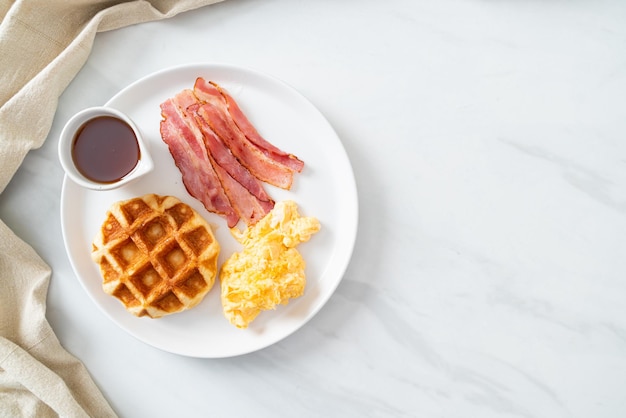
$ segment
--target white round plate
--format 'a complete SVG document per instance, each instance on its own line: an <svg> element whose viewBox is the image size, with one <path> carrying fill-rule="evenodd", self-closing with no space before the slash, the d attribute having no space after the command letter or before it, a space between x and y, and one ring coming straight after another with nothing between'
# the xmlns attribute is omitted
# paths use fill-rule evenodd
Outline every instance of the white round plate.
<svg viewBox="0 0 626 418"><path fill-rule="evenodd" d="M331 296L341 280L349 262L356 237L358 218L357 192L351 165L339 138L325 118L310 102L288 85L270 76L245 68L230 65L192 64L163 70L138 80L114 96L106 105L127 113L142 131L155 164L153 172L124 187L110 191L93 191L82 188L66 177L63 184L61 199L61 222L64 241L70 261L79 280L93 301L119 326L143 342L169 352L194 357L212 358L229 357L256 351L279 341L297 330L316 314ZM297 156L305 162L304 170L295 176L292 189L288 192L266 184L266 191L277 201L290 199L298 203L301 216L313 216L319 219L322 229L309 240L298 247L306 262L307 284L304 295L275 310L262 312L246 330L237 329L223 316L219 293L219 280L201 303L193 309L158 319L138 318L126 311L119 301L102 290L99 269L90 257L91 243L104 220L105 213L114 202L150 193L175 196L191 206L213 225L215 234L221 246L218 268L232 253L242 249L232 236L223 218L209 212L185 190L180 173L159 133L160 103L184 89L192 88L197 77L213 80L228 90L257 129L267 140L280 148Z"/></svg>

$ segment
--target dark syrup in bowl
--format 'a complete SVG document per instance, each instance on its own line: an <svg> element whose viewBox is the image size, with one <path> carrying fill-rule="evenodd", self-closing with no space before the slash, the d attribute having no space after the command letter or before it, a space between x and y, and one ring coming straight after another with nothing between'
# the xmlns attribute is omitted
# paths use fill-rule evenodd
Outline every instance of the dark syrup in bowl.
<svg viewBox="0 0 626 418"><path fill-rule="evenodd" d="M117 182L133 170L141 157L138 140L131 126L124 121L112 116L99 116L88 121L80 127L75 136L72 146L72 158L76 167L81 174L92 181L105 184Z"/></svg>

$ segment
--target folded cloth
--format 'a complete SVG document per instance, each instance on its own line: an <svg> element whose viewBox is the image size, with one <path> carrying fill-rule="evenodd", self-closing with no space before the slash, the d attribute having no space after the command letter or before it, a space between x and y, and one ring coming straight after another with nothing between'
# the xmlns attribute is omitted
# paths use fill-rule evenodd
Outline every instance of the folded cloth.
<svg viewBox="0 0 626 418"><path fill-rule="evenodd" d="M81 362L64 350L45 319L45 301L51 270L29 246L15 236L4 223L0 222L0 311L0 398L0 417L52 417L59 416L75 417L90 416L115 417L114 412L95 385Z"/></svg>
<svg viewBox="0 0 626 418"><path fill-rule="evenodd" d="M139 0L129 1L95 0L0 0L0 193L4 190L28 152L41 146L48 135L60 95L87 60L97 32L111 30L134 24L171 17L179 13L217 2L222 0ZM0 220L0 417L116 417L115 413L93 381L83 364L62 347L45 318L46 298L51 270L29 245L19 238ZM37 122L33 123L31 110L37 106Z"/></svg>

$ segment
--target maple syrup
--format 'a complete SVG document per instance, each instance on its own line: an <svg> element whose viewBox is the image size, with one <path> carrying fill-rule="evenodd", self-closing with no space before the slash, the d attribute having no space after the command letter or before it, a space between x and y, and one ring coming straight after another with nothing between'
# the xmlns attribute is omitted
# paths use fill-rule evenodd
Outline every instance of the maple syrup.
<svg viewBox="0 0 626 418"><path fill-rule="evenodd" d="M86 178L99 183L112 183L117 182L133 170L141 157L138 140L132 128L124 121L112 116L99 116L88 121L77 131L72 146L71 154L76 167Z"/></svg>

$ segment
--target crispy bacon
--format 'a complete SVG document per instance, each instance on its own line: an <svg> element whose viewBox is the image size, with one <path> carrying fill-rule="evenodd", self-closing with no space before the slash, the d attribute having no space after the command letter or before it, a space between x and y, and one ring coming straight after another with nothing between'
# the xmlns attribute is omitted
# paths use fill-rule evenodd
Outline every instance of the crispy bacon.
<svg viewBox="0 0 626 418"><path fill-rule="evenodd" d="M203 140L202 134L194 124L189 123L188 115L186 115L181 107L180 103L175 103L183 97L176 96L175 98L167 100L160 105L163 118L160 127L161 137L167 145L182 176L183 182L189 193L203 203L207 210L222 215L226 218L229 227L234 227L239 219L231 205L209 159Z"/></svg>
<svg viewBox="0 0 626 418"><path fill-rule="evenodd" d="M269 159L257 149L250 144L230 119L225 118L223 113L216 107L209 103L206 103L198 109L198 115L202 118L227 146L235 157L257 178L272 185L285 189L290 189L293 179L293 172Z"/></svg>
<svg viewBox="0 0 626 418"><path fill-rule="evenodd" d="M221 94L212 84L208 83L202 78L197 78L194 88L194 93L199 100L205 104L199 113L230 149L240 162L245 166L258 178L268 183L284 189L290 189L293 179L294 170L275 160L254 144L250 142L239 128L228 111L226 102Z"/></svg>
<svg viewBox="0 0 626 418"><path fill-rule="evenodd" d="M188 108L189 112L194 115L196 121L204 136L205 145L210 155L214 160L216 164L220 165L228 174L242 185L253 195L261 201L271 201L271 199L265 190L263 184L244 167L235 157L230 150L219 138L206 122L197 114L198 110L201 105L199 103Z"/></svg>
<svg viewBox="0 0 626 418"><path fill-rule="evenodd" d="M214 165L215 170L233 207L241 219L245 221L247 225L253 225L270 212L274 206L274 202L270 200L268 201L261 201L251 194L244 186L229 175L227 171L214 161L211 155L209 156Z"/></svg>
<svg viewBox="0 0 626 418"><path fill-rule="evenodd" d="M229 93L215 82L211 81L207 83L203 78L198 78L194 87L194 92L197 96L201 92L207 94L211 90L210 86L217 90L226 102L227 109L236 124L248 140L255 145L267 155L276 161L297 172L301 172L303 168L304 163L294 155L287 153L265 140L258 132Z"/></svg>
<svg viewBox="0 0 626 418"><path fill-rule="evenodd" d="M225 216L229 227L234 227L241 218L250 226L265 216L275 205L265 190L262 181L286 189L290 189L294 174L302 170L303 162L293 155L284 152L261 137L229 94L215 83L209 83L198 77L193 90L187 88L161 104L161 135L182 174L184 184L190 194L202 202L207 210Z"/></svg>
<svg viewBox="0 0 626 418"><path fill-rule="evenodd" d="M198 124L204 136L205 145L211 161L231 204L239 216L249 225L253 224L265 216L274 206L274 202L267 194L261 182L255 177L234 157L230 151L211 129L207 123L197 114L200 105L189 106L188 111L195 115Z"/></svg>

